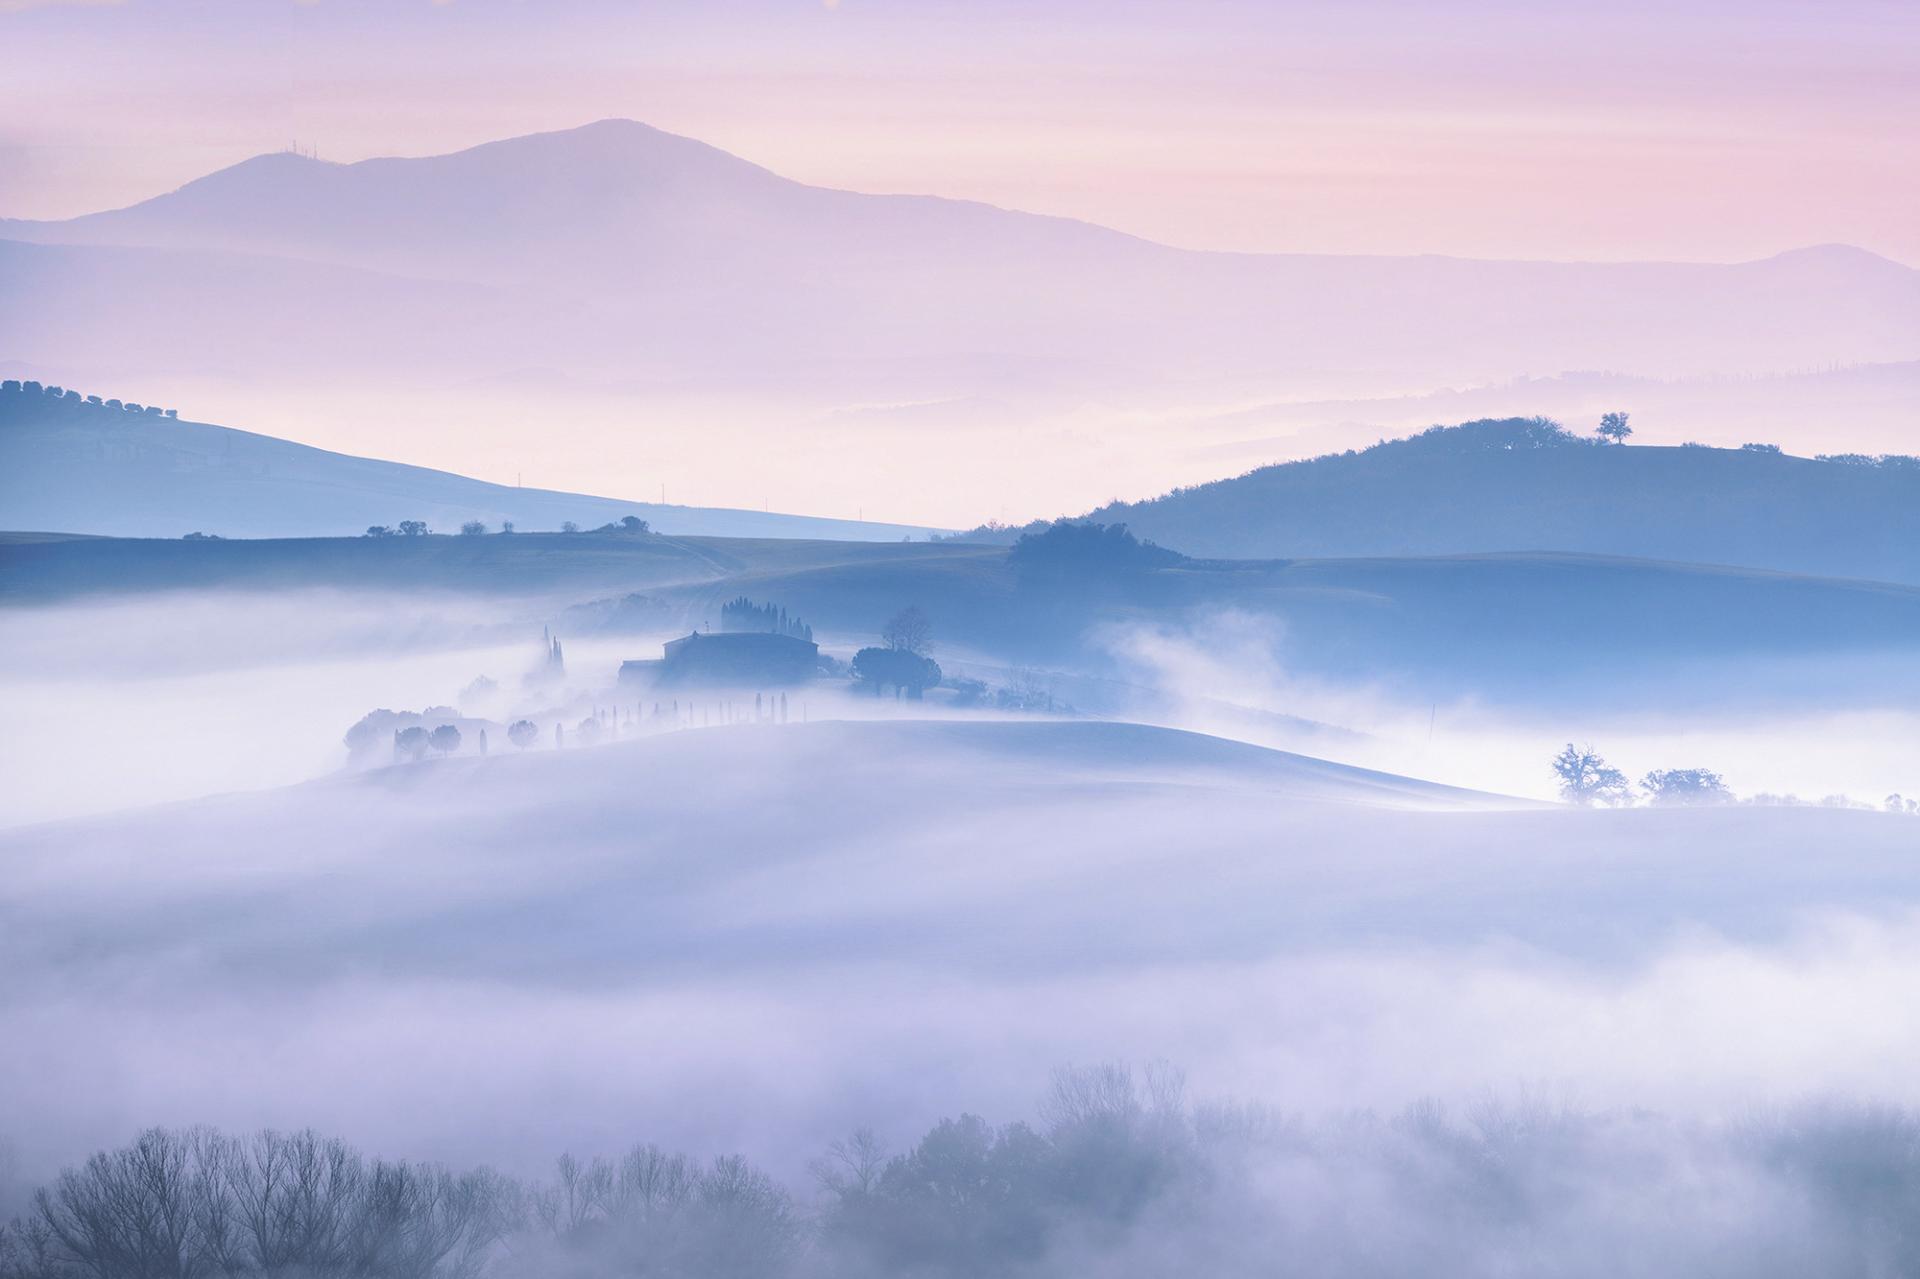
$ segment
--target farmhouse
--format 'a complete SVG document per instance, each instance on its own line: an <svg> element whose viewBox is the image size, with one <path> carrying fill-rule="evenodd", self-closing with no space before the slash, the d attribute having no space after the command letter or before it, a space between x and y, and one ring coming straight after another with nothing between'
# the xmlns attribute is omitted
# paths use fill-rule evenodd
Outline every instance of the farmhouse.
<svg viewBox="0 0 1920 1279"><path fill-rule="evenodd" d="M662 659L625 661L618 676L622 687L762 687L798 684L812 678L818 667L818 645L795 635L764 632L694 632L666 643Z"/></svg>

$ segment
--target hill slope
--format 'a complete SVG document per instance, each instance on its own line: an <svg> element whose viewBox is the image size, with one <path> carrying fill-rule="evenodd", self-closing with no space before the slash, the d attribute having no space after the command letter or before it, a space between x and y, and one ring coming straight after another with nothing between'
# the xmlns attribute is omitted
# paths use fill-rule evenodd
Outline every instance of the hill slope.
<svg viewBox="0 0 1920 1279"><path fill-rule="evenodd" d="M1124 522L1140 536L1193 555L1228 557L1398 556L1548 550L1754 567L1781 571L1920 584L1920 462L1912 459L1825 461L1765 452L1691 447L1602 447L1534 422L1513 419L1442 428L1356 452L1273 466L1143 502L1110 504L1089 514L1097 522Z"/></svg>
<svg viewBox="0 0 1920 1279"><path fill-rule="evenodd" d="M925 528L739 510L670 506L499 485L431 469L339 454L243 431L83 402L73 395L58 397L9 384L0 390L0 527L135 537L178 537L195 530L248 538L340 536L416 518L443 532L475 519L493 528L508 519L524 530L558 529L565 520L590 528L634 514L662 533L738 537L790 537L893 541L929 533Z"/></svg>
<svg viewBox="0 0 1920 1279"><path fill-rule="evenodd" d="M614 1124L673 1145L733 1147L732 1115L767 1133L765 1097L801 1097L817 1131L772 1130L808 1154L848 1126L843 1114L912 1104L887 1088L904 1061L998 1106L1027 1096L1047 1063L1165 1055L1212 1076L1269 1079L1286 1104L1341 1108L1446 1088L1465 1098L1510 1079L1554 1078L1587 1095L1633 1095L1680 1050L1719 1095L1798 1087L1838 1091L1912 1035L1900 1010L1911 931L1878 930L1920 901L1910 819L1828 810L1419 811L1337 767L1249 751L1246 767L1222 767L1220 743L1117 725L818 725L688 731L596 749L452 759L323 783L0 833L1 1020L22 1030L0 1064L12 1110L62 1153L175 1114L232 1127L309 1116L354 1138L459 1154L522 1139L546 1156L549 1132L603 1134ZM1754 1025L1751 1008L1779 1006L1823 1017L1833 1051L1811 1055ZM1418 1070L1382 1078L1414 1043ZM328 1107L341 1077L357 1081L349 1103Z"/></svg>
<svg viewBox="0 0 1920 1279"><path fill-rule="evenodd" d="M1466 697L1503 704L1675 707L1728 702L1878 707L1920 695L1920 587L1570 554L1190 563L1119 579L1027 580L999 547L962 543L866 543L530 534L506 536L244 541L0 538L0 603L22 606L103 596L178 590L456 592L535 600L572 635L590 622L566 605L642 593L648 638L626 656L651 655L660 632L697 625L738 594L778 603L808 620L822 642L846 651L867 643L902 606L917 602L933 619L942 663L1030 664L1101 677L1141 673L1162 683L1225 644L1243 670L1208 695L1257 694L1264 669L1299 678L1363 683L1415 699Z"/></svg>

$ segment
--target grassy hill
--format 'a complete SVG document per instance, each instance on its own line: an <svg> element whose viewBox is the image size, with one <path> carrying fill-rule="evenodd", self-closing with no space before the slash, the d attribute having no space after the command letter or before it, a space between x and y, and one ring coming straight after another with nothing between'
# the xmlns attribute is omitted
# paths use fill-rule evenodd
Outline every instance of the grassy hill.
<svg viewBox="0 0 1920 1279"><path fill-rule="evenodd" d="M589 528L637 515L662 533L889 540L929 534L926 528L742 510L665 505L494 484L432 469L336 453L232 428L174 419L157 408L85 399L76 392L10 380L0 385L0 527L139 537L178 537L193 531L254 538L346 535L412 518L448 532L471 519L495 528L507 519L526 529L557 529L567 520Z"/></svg>
<svg viewBox="0 0 1920 1279"><path fill-rule="evenodd" d="M557 618L567 605L644 594L647 631L697 625L737 594L777 603L810 622L827 644L870 643L888 616L909 603L929 612L943 655L1112 675L1128 635L1169 632L1202 649L1221 633L1255 642L1289 675L1355 681L1425 697L1645 700L1826 697L1840 702L1920 695L1920 587L1614 557L1549 553L1251 561L1188 561L1136 571L1051 577L1014 562L1004 547L967 543L859 543L786 540L519 534L515 535L208 541L9 536L0 540L0 601L17 606L108 595L175 590L440 592L499 597L504 615L529 603Z"/></svg>
<svg viewBox="0 0 1920 1279"><path fill-rule="evenodd" d="M1744 566L1829 576L1920 583L1920 458L1807 459L1770 451L1685 447L1601 446L1538 419L1504 419L1440 428L1359 451L1268 467L1141 502L1111 504L1089 513L1090 520L1125 523L1140 536L1193 555L1237 558L1437 555L1543 550Z"/></svg>

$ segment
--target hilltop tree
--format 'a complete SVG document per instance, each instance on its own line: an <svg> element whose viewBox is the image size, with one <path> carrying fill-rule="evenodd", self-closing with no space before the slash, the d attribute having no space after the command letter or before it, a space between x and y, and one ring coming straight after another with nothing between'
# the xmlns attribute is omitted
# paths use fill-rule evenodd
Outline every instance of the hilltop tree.
<svg viewBox="0 0 1920 1279"><path fill-rule="evenodd" d="M429 745L429 734L425 728L415 725L396 731L394 738L394 751L397 759L417 760L423 756Z"/></svg>
<svg viewBox="0 0 1920 1279"><path fill-rule="evenodd" d="M646 535L651 531L647 521L636 516L629 515L616 522L610 522L597 527L592 532L604 534Z"/></svg>
<svg viewBox="0 0 1920 1279"><path fill-rule="evenodd" d="M523 750L530 747L538 737L538 728L530 721L522 719L512 723L508 730L509 741L517 748Z"/></svg>
<svg viewBox="0 0 1920 1279"><path fill-rule="evenodd" d="M369 538L390 538L396 536L395 530L391 526L378 525L368 526L363 536Z"/></svg>
<svg viewBox="0 0 1920 1279"><path fill-rule="evenodd" d="M451 724L443 724L432 730L429 741L432 748L443 756L452 754L459 749L462 739L462 734L456 726Z"/></svg>
<svg viewBox="0 0 1920 1279"><path fill-rule="evenodd" d="M1625 440L1634 433L1629 422L1629 414L1622 412L1609 412L1603 415L1595 433L1603 438L1618 444L1624 444Z"/></svg>
<svg viewBox="0 0 1920 1279"><path fill-rule="evenodd" d="M423 536L427 534L429 530L425 522L417 520L403 520L395 527L400 536L412 537Z"/></svg>
<svg viewBox="0 0 1920 1279"><path fill-rule="evenodd" d="M1659 806L1681 806L1715 804L1728 802L1733 798L1721 775L1706 769L1693 768L1649 771L1639 784L1647 794L1650 802Z"/></svg>
<svg viewBox="0 0 1920 1279"><path fill-rule="evenodd" d="M1560 780L1560 794L1569 802L1585 805L1597 803L1618 803L1626 798L1628 790L1627 778L1619 769L1608 766L1603 758L1590 746L1578 748L1570 743L1551 761L1552 770Z"/></svg>
<svg viewBox="0 0 1920 1279"><path fill-rule="evenodd" d="M931 652L931 623L919 605L911 605L892 616L882 629L881 637L888 650L924 657Z"/></svg>
<svg viewBox="0 0 1920 1279"><path fill-rule="evenodd" d="M463 522L460 528L460 534L464 536L475 536L484 535L487 531L486 526L483 522L475 520Z"/></svg>

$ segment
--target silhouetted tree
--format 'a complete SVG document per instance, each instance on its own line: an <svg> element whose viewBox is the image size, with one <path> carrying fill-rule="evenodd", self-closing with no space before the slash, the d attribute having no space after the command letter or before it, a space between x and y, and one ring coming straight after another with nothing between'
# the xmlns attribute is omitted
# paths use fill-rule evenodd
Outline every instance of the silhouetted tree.
<svg viewBox="0 0 1920 1279"><path fill-rule="evenodd" d="M1622 412L1609 412L1603 415L1595 433L1600 436L1617 444L1623 444L1633 432L1629 422L1629 414Z"/></svg>
<svg viewBox="0 0 1920 1279"><path fill-rule="evenodd" d="M531 746L538 737L538 728L530 721L522 719L514 722L509 726L508 733L510 742L517 748L524 750Z"/></svg>
<svg viewBox="0 0 1920 1279"><path fill-rule="evenodd" d="M574 534L579 532L579 525L573 521L569 520L562 522L560 532L567 534Z"/></svg>
<svg viewBox="0 0 1920 1279"><path fill-rule="evenodd" d="M854 656L851 666L855 678L872 689L877 697L890 687L910 698L919 699L927 688L938 687L942 677L941 669L932 659L904 649L868 647L860 650Z"/></svg>
<svg viewBox="0 0 1920 1279"><path fill-rule="evenodd" d="M429 735L426 729L418 725L396 730L394 740L395 755L397 759L417 760L423 756L429 745Z"/></svg>
<svg viewBox="0 0 1920 1279"><path fill-rule="evenodd" d="M1620 770L1608 766L1592 747L1577 748L1570 742L1551 762L1552 770L1560 780L1560 794L1568 801L1581 804L1617 803L1626 797L1628 784L1625 776Z"/></svg>
<svg viewBox="0 0 1920 1279"><path fill-rule="evenodd" d="M484 535L487 531L485 523L475 520L471 520L462 523L459 531L462 536L475 536Z"/></svg>
<svg viewBox="0 0 1920 1279"><path fill-rule="evenodd" d="M882 629L881 637L886 647L891 650L923 657L930 653L932 630L930 621L919 605L910 605L890 618Z"/></svg>
<svg viewBox="0 0 1920 1279"><path fill-rule="evenodd" d="M390 538L397 535L392 527L380 525L374 525L368 527L363 536L370 538Z"/></svg>
<svg viewBox="0 0 1920 1279"><path fill-rule="evenodd" d="M430 745L443 756L452 754L460 748L462 736L457 726L450 724L443 724L431 730Z"/></svg>
<svg viewBox="0 0 1920 1279"><path fill-rule="evenodd" d="M396 529L399 535L409 537L425 536L429 530L426 522L415 520L403 520L397 524Z"/></svg>

